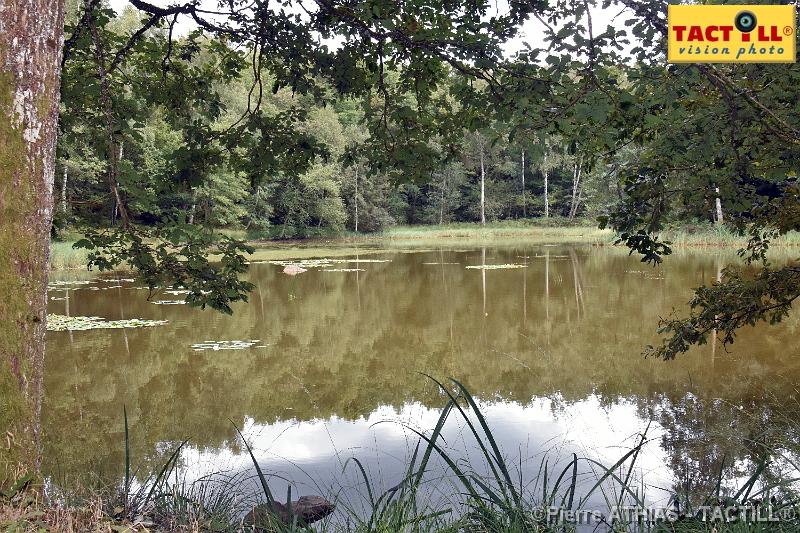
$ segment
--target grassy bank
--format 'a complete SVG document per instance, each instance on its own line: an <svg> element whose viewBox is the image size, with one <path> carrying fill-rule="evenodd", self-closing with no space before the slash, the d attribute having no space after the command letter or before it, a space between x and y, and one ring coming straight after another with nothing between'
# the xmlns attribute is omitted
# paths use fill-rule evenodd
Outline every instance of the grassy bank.
<svg viewBox="0 0 800 533"><path fill-rule="evenodd" d="M542 242L563 244L578 243L600 245L612 245L616 237L614 231L598 229L596 221L590 220L571 221L563 219L551 219L546 223L539 219L522 221L506 221L486 224L462 223L434 225L400 226L387 229L379 235L363 237L386 242L443 241L452 240L490 241L517 240L534 243ZM661 239L672 242L673 248L723 247L738 248L745 247L748 242L747 237L735 234L729 227L709 224L685 225L671 227L660 233ZM780 248L800 246L800 232L791 232L771 241L771 247Z"/></svg>
<svg viewBox="0 0 800 533"><path fill-rule="evenodd" d="M494 222L483 225L475 223L458 223L439 225L394 226L379 233L364 234L344 233L329 237L317 237L300 240L269 240L259 239L243 230L227 229L221 231L228 236L249 241L260 248L253 257L257 260L314 257L318 248L337 248L339 256L357 253L367 253L382 248L432 246L455 246L468 243L473 244L548 243L571 244L612 245L616 236L611 230L600 230L592 220L572 221L552 218L547 221L541 219L517 220ZM671 242L674 249L710 248L715 247L737 249L747 245L747 239L734 233L726 227L707 224L671 228L661 233L661 238ZM78 236L72 236L64 241L53 242L51 246L51 270L58 271L86 268L87 251L71 248ZM770 246L777 249L799 247L800 243L800 233L793 232L772 241Z"/></svg>
<svg viewBox="0 0 800 533"><path fill-rule="evenodd" d="M386 229L378 238L389 241L450 240L465 240L488 241L515 239L533 242L582 243L595 244L612 243L614 234L609 230L602 230L591 224L566 224L562 225L546 224L528 221L504 221L483 225L471 223L459 223L438 225L399 226Z"/></svg>
<svg viewBox="0 0 800 533"><path fill-rule="evenodd" d="M346 232L338 234L291 240L274 240L240 230L225 229L220 231L232 237L247 240L256 244L302 244L322 246L327 245L368 243L377 245L410 244L428 241L440 243L473 241L478 242L510 241L514 240L535 243L580 243L602 245L612 245L615 239L614 231L598 229L596 220L590 219L538 218L533 219L492 222L482 225L478 223L454 223L438 225L404 225L391 227L376 233L358 233ZM660 234L661 239L672 242L674 248L713 247L724 247L739 248L747 245L747 238L735 234L729 227L704 223L676 225L664 230ZM789 247L800 246L800 232L792 232L771 241L773 247Z"/></svg>
<svg viewBox="0 0 800 533"><path fill-rule="evenodd" d="M133 479L127 440L128 428L125 417L125 477L104 496L96 494L75 505L76 498L45 498L43 489L32 487L29 477L21 477L17 483L0 493L0 527L3 531L68 533L88 531L229 532L244 531L350 533L469 533L562 533L577 531L576 523L589 525L589 530L628 533L647 531L721 533L800 530L796 478L777 479L768 470L769 456L778 453L765 446L749 467L743 466L735 480L724 480L721 470L716 485L705 493L668 492L669 487L656 488L661 507L654 507L638 462L649 440L647 430L635 437L637 441L610 467L590 457L542 458L531 482L524 481L521 464L510 462L498 446L479 404L462 384L453 380L446 385L436 382L447 402L435 426L427 432L407 428L419 437L402 480L387 491L380 493L359 461L353 458L344 465L360 479L359 504L343 497L338 490L324 496L333 503L314 526L302 524L295 515L270 511L285 509L270 488L270 475L262 471L246 439L239 433L243 447L251 456L259 491L243 495L237 491L247 479L246 474L218 475L187 483L179 474L180 454L185 442L175 447L163 467L147 479ZM464 428L463 445L473 445L479 452L479 467L467 462L442 438L442 430L450 417ZM766 508L781 520L763 523L753 518L734 521L714 518L728 508L762 509ZM264 512L255 519L247 517L255 505ZM432 494L450 496L441 503L432 503ZM438 461L445 471L436 473L433 461ZM642 523L642 516L655 516L654 522ZM293 500L290 489L284 501ZM644 515L647 509L661 514Z"/></svg>
<svg viewBox="0 0 800 533"><path fill-rule="evenodd" d="M672 242L673 248L712 247L719 247L742 248L748 245L748 237L738 235L725 226L702 225L704 226L688 226L671 228L661 233L661 239ZM788 248L800 246L800 232L792 231L769 242L771 248Z"/></svg>

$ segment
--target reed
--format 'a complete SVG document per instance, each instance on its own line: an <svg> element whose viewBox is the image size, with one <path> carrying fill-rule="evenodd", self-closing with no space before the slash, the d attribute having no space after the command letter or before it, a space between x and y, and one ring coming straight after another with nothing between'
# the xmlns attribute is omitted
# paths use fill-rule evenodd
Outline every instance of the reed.
<svg viewBox="0 0 800 533"><path fill-rule="evenodd" d="M55 241L51 243L50 256L50 269L54 271L75 270L86 269L88 261L88 251L84 249L73 249L74 241Z"/></svg>

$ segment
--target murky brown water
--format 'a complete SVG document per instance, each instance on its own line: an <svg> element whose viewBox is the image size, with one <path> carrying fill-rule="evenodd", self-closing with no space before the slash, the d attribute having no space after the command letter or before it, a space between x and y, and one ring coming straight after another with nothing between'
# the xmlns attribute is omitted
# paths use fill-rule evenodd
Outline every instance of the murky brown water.
<svg viewBox="0 0 800 533"><path fill-rule="evenodd" d="M397 483L417 438L406 426L431 429L444 399L423 373L462 380L484 404L489 421L508 456L537 469L543 453L563 457L573 452L605 459L617 459L651 420L652 443L641 462L656 484L671 485L690 475L697 481L712 483L724 455L729 463L754 456L746 439L772 432L782 438L794 430L796 380L800 373L800 346L797 314L778 327L745 330L730 351L708 345L669 363L641 358L642 346L654 340L658 318L685 304L694 286L712 281L735 253L679 253L655 270L620 250L600 247L521 245L514 247L374 252L357 258L389 262L339 263L327 269L360 268L358 272L327 272L317 267L293 278L282 273L281 265L253 264L249 278L258 286L249 303L237 306L232 317L179 305L155 305L124 281L119 288L92 290L117 284L110 282L80 286L50 303L50 312L118 318L168 319L169 324L154 328L49 333L44 415L46 472L65 483L91 470L114 480L123 469L123 405L129 413L134 461L144 471L159 463L177 441L191 439L182 461L192 474L249 468L230 420L244 428L265 468L290 480L304 493L343 483L342 468L348 457L360 457L380 486ZM455 423L445 431L449 447L473 453L461 426ZM192 347L210 341L257 341L253 346L235 350ZM528 268L481 271L467 265L522 263Z"/></svg>

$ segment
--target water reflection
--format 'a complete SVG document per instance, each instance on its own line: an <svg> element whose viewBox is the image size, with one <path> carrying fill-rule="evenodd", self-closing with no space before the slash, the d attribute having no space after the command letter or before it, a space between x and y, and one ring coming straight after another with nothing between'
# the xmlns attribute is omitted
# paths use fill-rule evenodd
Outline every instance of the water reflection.
<svg viewBox="0 0 800 533"><path fill-rule="evenodd" d="M685 305L693 287L716 279L720 266L736 255L680 254L656 270L643 265L620 249L532 245L515 247L371 253L368 258L391 261L353 264L365 271L325 272L318 268L294 277L284 275L280 266L261 264L251 266L250 279L258 286L249 303L237 306L233 317L171 305L153 305L127 283L109 290L73 289L65 301L51 301L50 312L118 318L168 319L170 324L155 329L87 331L49 334L44 412L45 471L62 480L92 470L114 479L123 466L122 405L128 406L133 450L145 469L161 461L168 444L191 438L192 447L183 460L202 469L245 467L230 419L248 428L267 466L308 487L309 475L324 486L339 478L343 459L361 453L383 483L394 484L411 442L402 424L370 425L379 419L394 418L428 430L444 402L436 387L418 373L458 378L489 406L490 418L509 453L533 457L558 444L571 451L587 442L606 455L654 419L658 438L651 465L658 482L685 483L695 469L710 473L726 457L751 458L746 439L766 430L786 436L796 407L794 382L800 371L796 317L776 328L756 328L743 333L731 352L707 345L671 363L641 359L642 346L653 341L657 318ZM243 350L194 350L198 342L259 340L258 344ZM507 270L465 269L469 265L515 264L527 267ZM287 458L303 467L293 471Z"/></svg>
<svg viewBox="0 0 800 533"><path fill-rule="evenodd" d="M350 420L334 417L303 422L289 420L260 425L250 418L246 421L244 431L263 468L274 474L272 490L285 495L289 479L300 494L342 494L353 508L366 503L367 492L361 475L349 458L357 458L374 482L373 490L382 493L398 483L407 474L408 462L419 439L416 431L427 432L436 425L441 411L417 403L407 403L398 410L388 406L380 407L365 417ZM592 395L584 400L567 405L559 398L536 400L525 406L512 402L492 402L481 406L502 449L507 450L506 460L514 471L514 476L530 480L536 477L544 460L552 471L569 462L574 454L612 465L629 448L638 444L640 435L646 431L650 439L644 447L638 464L647 474L648 484L655 489L650 499L666 498L666 493L655 488L671 486L672 480L665 451L658 444L663 431L658 424L648 426L648 421L639 417L636 404L625 401L612 405L603 405L598 397ZM190 478L196 478L218 472L223 464L228 475L251 470L251 460L246 450L204 450L189 446L184 456ZM449 420L442 433L442 447L451 457L458 457L480 471L484 459L466 424L456 416ZM441 484L448 488L458 484L445 465L434 460L427 477L436 483L429 483L427 495L435 507L439 499L452 499L460 490L441 490ZM587 490L597 479L584 465L579 472ZM243 491L258 491L258 479L251 475Z"/></svg>

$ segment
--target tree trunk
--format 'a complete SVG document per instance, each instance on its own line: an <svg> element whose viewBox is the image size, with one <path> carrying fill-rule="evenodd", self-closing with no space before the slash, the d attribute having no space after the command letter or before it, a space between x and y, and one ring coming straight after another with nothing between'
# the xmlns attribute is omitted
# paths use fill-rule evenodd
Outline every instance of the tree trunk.
<svg viewBox="0 0 800 533"><path fill-rule="evenodd" d="M526 203L525 180L525 154L523 149L522 153L521 170L522 191L523 211L523 218L527 218L526 215Z"/></svg>
<svg viewBox="0 0 800 533"><path fill-rule="evenodd" d="M39 465L40 423L45 346L46 314L50 235L52 220L61 59L63 44L63 0L0 0L0 431L8 441L9 449L2 451L8 464L19 463L34 471Z"/></svg>
<svg viewBox="0 0 800 533"><path fill-rule="evenodd" d="M572 219L576 216L577 211L580 200L580 193L581 167L580 160L578 159L575 164L573 178L573 183L569 218Z"/></svg>
<svg viewBox="0 0 800 533"><path fill-rule="evenodd" d="M724 223L723 211L722 209L721 198L718 196L717 195L715 200L716 212L716 223L720 224ZM719 189L718 186L715 190L718 195L719 193Z"/></svg>
<svg viewBox="0 0 800 533"><path fill-rule="evenodd" d="M68 169L66 163L63 166L62 192L61 197L61 212L66 215L67 212L67 195L68 173Z"/></svg>
<svg viewBox="0 0 800 533"><path fill-rule="evenodd" d="M450 168L446 167L443 172L443 180L441 188L439 220L439 225L443 225L443 219L445 203L445 196L447 185L447 180L449 169Z"/></svg>
<svg viewBox="0 0 800 533"><path fill-rule="evenodd" d="M480 208L481 224L485 225L486 221L485 216L485 172L484 149L484 144L482 138L479 143L480 161L481 182L480 183Z"/></svg>
<svg viewBox="0 0 800 533"><path fill-rule="evenodd" d="M129 219L126 206L122 200L118 184L118 163L122 150L118 154L116 148L116 141L114 133L113 105L111 95L111 90L107 74L105 52L102 41L97 28L95 19L93 15L89 19L89 27L94 45L97 74L100 82L100 98L104 115L109 157L107 173L109 185L113 197L115 208L113 215L118 213L125 227L129 227Z"/></svg>
<svg viewBox="0 0 800 533"><path fill-rule="evenodd" d="M545 218L549 218L549 206L548 183L547 155L545 152L543 162L544 200L544 214Z"/></svg>
<svg viewBox="0 0 800 533"><path fill-rule="evenodd" d="M189 214L188 221L188 225L193 225L195 216L197 200L197 187L192 187L192 202ZM249 221L248 224L249 226Z"/></svg>
<svg viewBox="0 0 800 533"><path fill-rule="evenodd" d="M358 209L358 188L359 178L358 171L356 168L355 173L355 179L354 202L354 229L355 233L358 233L359 214Z"/></svg>
<svg viewBox="0 0 800 533"><path fill-rule="evenodd" d="M574 210L572 218L574 218L577 216L577 212L582 201L583 183L579 183L578 186L578 191L577 198L575 203Z"/></svg>

